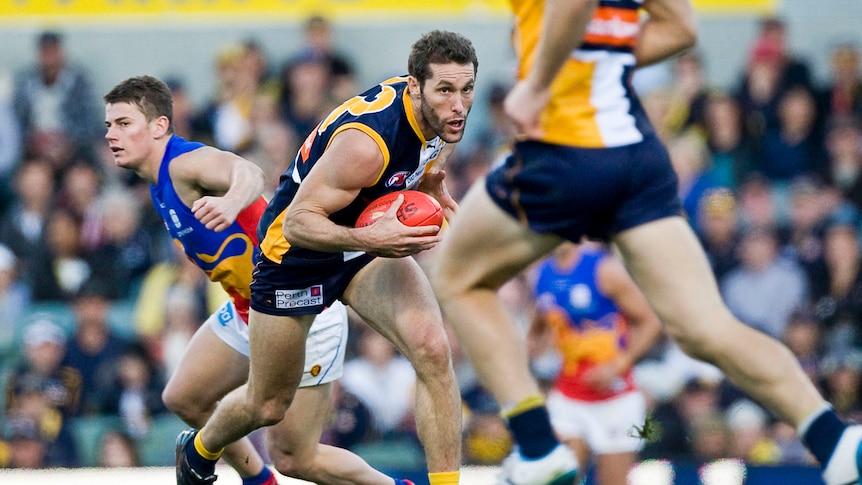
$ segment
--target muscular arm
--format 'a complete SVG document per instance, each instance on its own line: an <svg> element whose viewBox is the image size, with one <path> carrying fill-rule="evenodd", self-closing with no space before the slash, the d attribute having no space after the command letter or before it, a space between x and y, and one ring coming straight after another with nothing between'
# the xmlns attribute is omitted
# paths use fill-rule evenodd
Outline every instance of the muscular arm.
<svg viewBox="0 0 862 485"><path fill-rule="evenodd" d="M526 77L517 83L504 102L504 109L517 127L520 134L529 138L539 138L542 134L539 128L539 115L550 99L550 85L570 54L583 40L586 28L598 4L598 0L546 0L541 35L531 68Z"/></svg>
<svg viewBox="0 0 862 485"><path fill-rule="evenodd" d="M433 247L441 238L434 234L434 227L408 227L398 221L396 215L400 202L394 203L386 213L372 224L362 228L352 228L335 224L328 217L333 213L344 208L354 200L362 188L370 186L376 181L383 169L384 160L380 149L370 136L358 130L348 129L336 135L329 146L302 183L284 218L283 229L286 239L296 245L320 251L365 251L391 257L403 257Z"/></svg>
<svg viewBox="0 0 862 485"><path fill-rule="evenodd" d="M262 194L265 182L263 172L257 165L232 153L211 147L203 147L180 156L170 164L171 176L178 194L185 204L192 208L196 218L212 230L220 231L225 229L234 222L240 211L252 203Z"/></svg>
<svg viewBox="0 0 862 485"><path fill-rule="evenodd" d="M644 0L643 7L649 15L642 28L635 51L635 55L638 67L648 65L661 61L695 45L697 37L696 17L690 0Z"/></svg>

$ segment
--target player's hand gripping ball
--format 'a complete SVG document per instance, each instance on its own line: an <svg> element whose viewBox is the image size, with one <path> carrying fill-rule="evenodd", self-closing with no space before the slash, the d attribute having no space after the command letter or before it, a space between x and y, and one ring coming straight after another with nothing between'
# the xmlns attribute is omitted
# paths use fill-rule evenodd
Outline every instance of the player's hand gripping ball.
<svg viewBox="0 0 862 485"><path fill-rule="evenodd" d="M435 226L442 227L444 220L443 210L435 198L423 192L412 190L404 190L389 193L382 196L370 203L357 218L355 227L364 227L371 224L386 212L399 195L404 195L404 200L397 213L397 218L402 224L413 227L422 226Z"/></svg>

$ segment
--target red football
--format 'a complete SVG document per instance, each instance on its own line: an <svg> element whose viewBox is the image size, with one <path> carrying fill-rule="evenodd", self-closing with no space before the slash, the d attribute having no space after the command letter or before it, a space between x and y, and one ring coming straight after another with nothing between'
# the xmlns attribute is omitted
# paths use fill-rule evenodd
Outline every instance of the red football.
<svg viewBox="0 0 862 485"><path fill-rule="evenodd" d="M408 226L442 226L444 219L443 210L435 198L423 192L412 190L405 190L388 193L370 203L357 218L355 227L363 227L371 224L378 218L384 214L395 200L399 194L404 196L404 200L397 213L399 221Z"/></svg>

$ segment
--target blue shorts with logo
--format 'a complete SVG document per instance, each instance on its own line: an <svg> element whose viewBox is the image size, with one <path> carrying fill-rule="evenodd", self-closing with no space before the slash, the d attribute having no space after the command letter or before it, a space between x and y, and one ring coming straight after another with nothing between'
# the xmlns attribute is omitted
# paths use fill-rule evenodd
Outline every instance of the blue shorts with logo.
<svg viewBox="0 0 862 485"><path fill-rule="evenodd" d="M660 218L683 214L677 192L678 182L666 149L656 137L652 136L639 143L620 147L596 148L579 148L532 141L516 143L512 154L486 177L486 188L491 198L505 211L526 224L537 233L554 233L574 242L580 241L583 236L593 239L605 240L622 231Z"/></svg>
<svg viewBox="0 0 862 485"><path fill-rule="evenodd" d="M285 256L285 261L280 264L274 262L259 254L251 285L250 307L256 311L269 315L294 316L320 313L335 301L340 299L353 277L366 265L376 257L366 253L355 253L348 259L341 257L341 253L333 253L331 258L314 260Z"/></svg>

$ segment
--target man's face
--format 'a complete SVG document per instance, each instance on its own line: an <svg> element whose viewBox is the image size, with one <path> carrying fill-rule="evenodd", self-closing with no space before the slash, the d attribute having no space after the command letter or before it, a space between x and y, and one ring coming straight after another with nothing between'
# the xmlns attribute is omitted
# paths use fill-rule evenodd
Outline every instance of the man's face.
<svg viewBox="0 0 862 485"><path fill-rule="evenodd" d="M106 105L106 115L105 122L107 130L105 136L114 159L116 166L136 170L151 152L154 138L155 122L148 122L143 112L135 105L123 102Z"/></svg>
<svg viewBox="0 0 862 485"><path fill-rule="evenodd" d="M420 125L425 136L438 136L448 143L456 143L463 137L467 116L473 104L475 77L473 64L450 64L430 64L432 76L424 82L420 89L420 104L421 112L424 122L420 121Z"/></svg>

